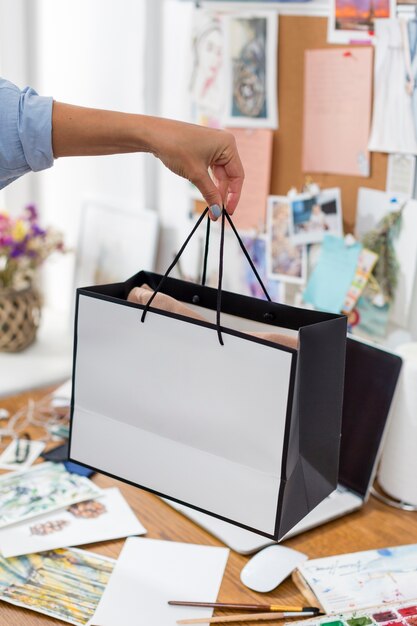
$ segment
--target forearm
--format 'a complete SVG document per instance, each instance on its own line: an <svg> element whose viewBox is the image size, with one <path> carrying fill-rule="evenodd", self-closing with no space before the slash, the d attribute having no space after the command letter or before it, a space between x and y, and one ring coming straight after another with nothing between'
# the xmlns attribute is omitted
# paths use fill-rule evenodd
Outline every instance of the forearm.
<svg viewBox="0 0 417 626"><path fill-rule="evenodd" d="M153 118L148 116L87 108L75 106L54 101L52 117L52 137L53 151L55 158L66 156L106 155L111 154L134 152L152 152L156 150L151 137L155 132L155 127L158 123L158 118Z"/></svg>

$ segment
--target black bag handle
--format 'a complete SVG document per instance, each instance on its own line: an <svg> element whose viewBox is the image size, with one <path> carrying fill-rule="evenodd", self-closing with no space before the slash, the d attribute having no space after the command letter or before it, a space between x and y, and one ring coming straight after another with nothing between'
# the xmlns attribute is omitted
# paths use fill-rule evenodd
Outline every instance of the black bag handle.
<svg viewBox="0 0 417 626"><path fill-rule="evenodd" d="M220 320L221 312L221 300L223 273L224 245L225 219L227 219L233 231L237 238L241 248L251 267L268 301L272 301L255 266L228 213L223 206L221 218L221 229L219 259L219 271L217 297L217 303L216 320L217 332L220 344L224 346L221 330ZM144 322L147 313L153 300L162 287L172 270L178 262L187 245L194 234L209 211L209 207L206 207L182 246L151 296L144 308L141 318L141 322ZM203 265L202 284L204 287L206 280L208 252L209 248L210 230L210 218L207 216L207 223L204 258Z"/></svg>

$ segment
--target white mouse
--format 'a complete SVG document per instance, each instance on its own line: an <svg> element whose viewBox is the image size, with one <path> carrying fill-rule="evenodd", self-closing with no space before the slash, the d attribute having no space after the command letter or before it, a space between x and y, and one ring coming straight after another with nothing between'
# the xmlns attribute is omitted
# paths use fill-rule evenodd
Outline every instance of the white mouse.
<svg viewBox="0 0 417 626"><path fill-rule="evenodd" d="M246 565L242 569L240 577L243 584L254 591L261 592L269 592L279 585L297 566L308 558L307 555L292 549L279 545L273 545L263 549L250 559Z"/></svg>

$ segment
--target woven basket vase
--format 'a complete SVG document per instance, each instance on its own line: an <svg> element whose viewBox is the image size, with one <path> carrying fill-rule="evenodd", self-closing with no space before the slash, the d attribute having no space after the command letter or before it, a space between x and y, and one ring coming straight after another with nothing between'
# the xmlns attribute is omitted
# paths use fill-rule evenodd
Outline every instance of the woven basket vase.
<svg viewBox="0 0 417 626"><path fill-rule="evenodd" d="M28 288L20 291L10 289L0 289L0 352L18 352L25 349L35 340L40 321L41 309L41 299L39 293L33 288Z"/></svg>

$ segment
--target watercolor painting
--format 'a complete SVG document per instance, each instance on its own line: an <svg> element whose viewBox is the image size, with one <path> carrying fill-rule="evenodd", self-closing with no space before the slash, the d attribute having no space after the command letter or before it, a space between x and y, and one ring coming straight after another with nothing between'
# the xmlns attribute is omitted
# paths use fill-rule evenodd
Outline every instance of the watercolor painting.
<svg viewBox="0 0 417 626"><path fill-rule="evenodd" d="M87 478L67 472L63 464L55 463L45 463L22 472L16 472L2 476L0 480L0 528L62 508L81 501L95 497L101 494L101 490L97 487Z"/></svg>
<svg viewBox="0 0 417 626"><path fill-rule="evenodd" d="M99 499L91 499L45 515L39 516L34 519L17 523L0 530L0 553L7 558L73 546L78 546L131 536L144 534L146 531L120 492L117 488L104 489Z"/></svg>
<svg viewBox="0 0 417 626"><path fill-rule="evenodd" d="M303 576L325 609L329 613L336 613L376 606L392 602L404 602L417 598L417 544L401 546L334 556L306 561L299 568Z"/></svg>
<svg viewBox="0 0 417 626"><path fill-rule="evenodd" d="M332 0L330 4L330 14L328 24L328 43L343 43L348 44L363 41L371 42L374 36L375 24L375 19L388 19L395 16L395 3L391 0Z"/></svg>
<svg viewBox="0 0 417 626"><path fill-rule="evenodd" d="M217 128L221 127L221 118L225 107L224 48L224 41L223 22L220 15L199 9L195 11L192 38L192 66L190 84L190 88L192 104L192 118L195 123Z"/></svg>
<svg viewBox="0 0 417 626"><path fill-rule="evenodd" d="M266 242L265 237L254 237L244 236L242 240L261 278L272 301L278 302L280 299L280 286L278 281L273 279L268 279L267 275L266 258ZM248 290L249 294L253 297L266 300L266 297L260 284L248 262L242 252L242 262L244 265L245 284Z"/></svg>
<svg viewBox="0 0 417 626"><path fill-rule="evenodd" d="M90 552L73 549L58 550L7 559L0 557L0 600L50 616L78 626L84 626L93 616L113 570L116 561Z"/></svg>

